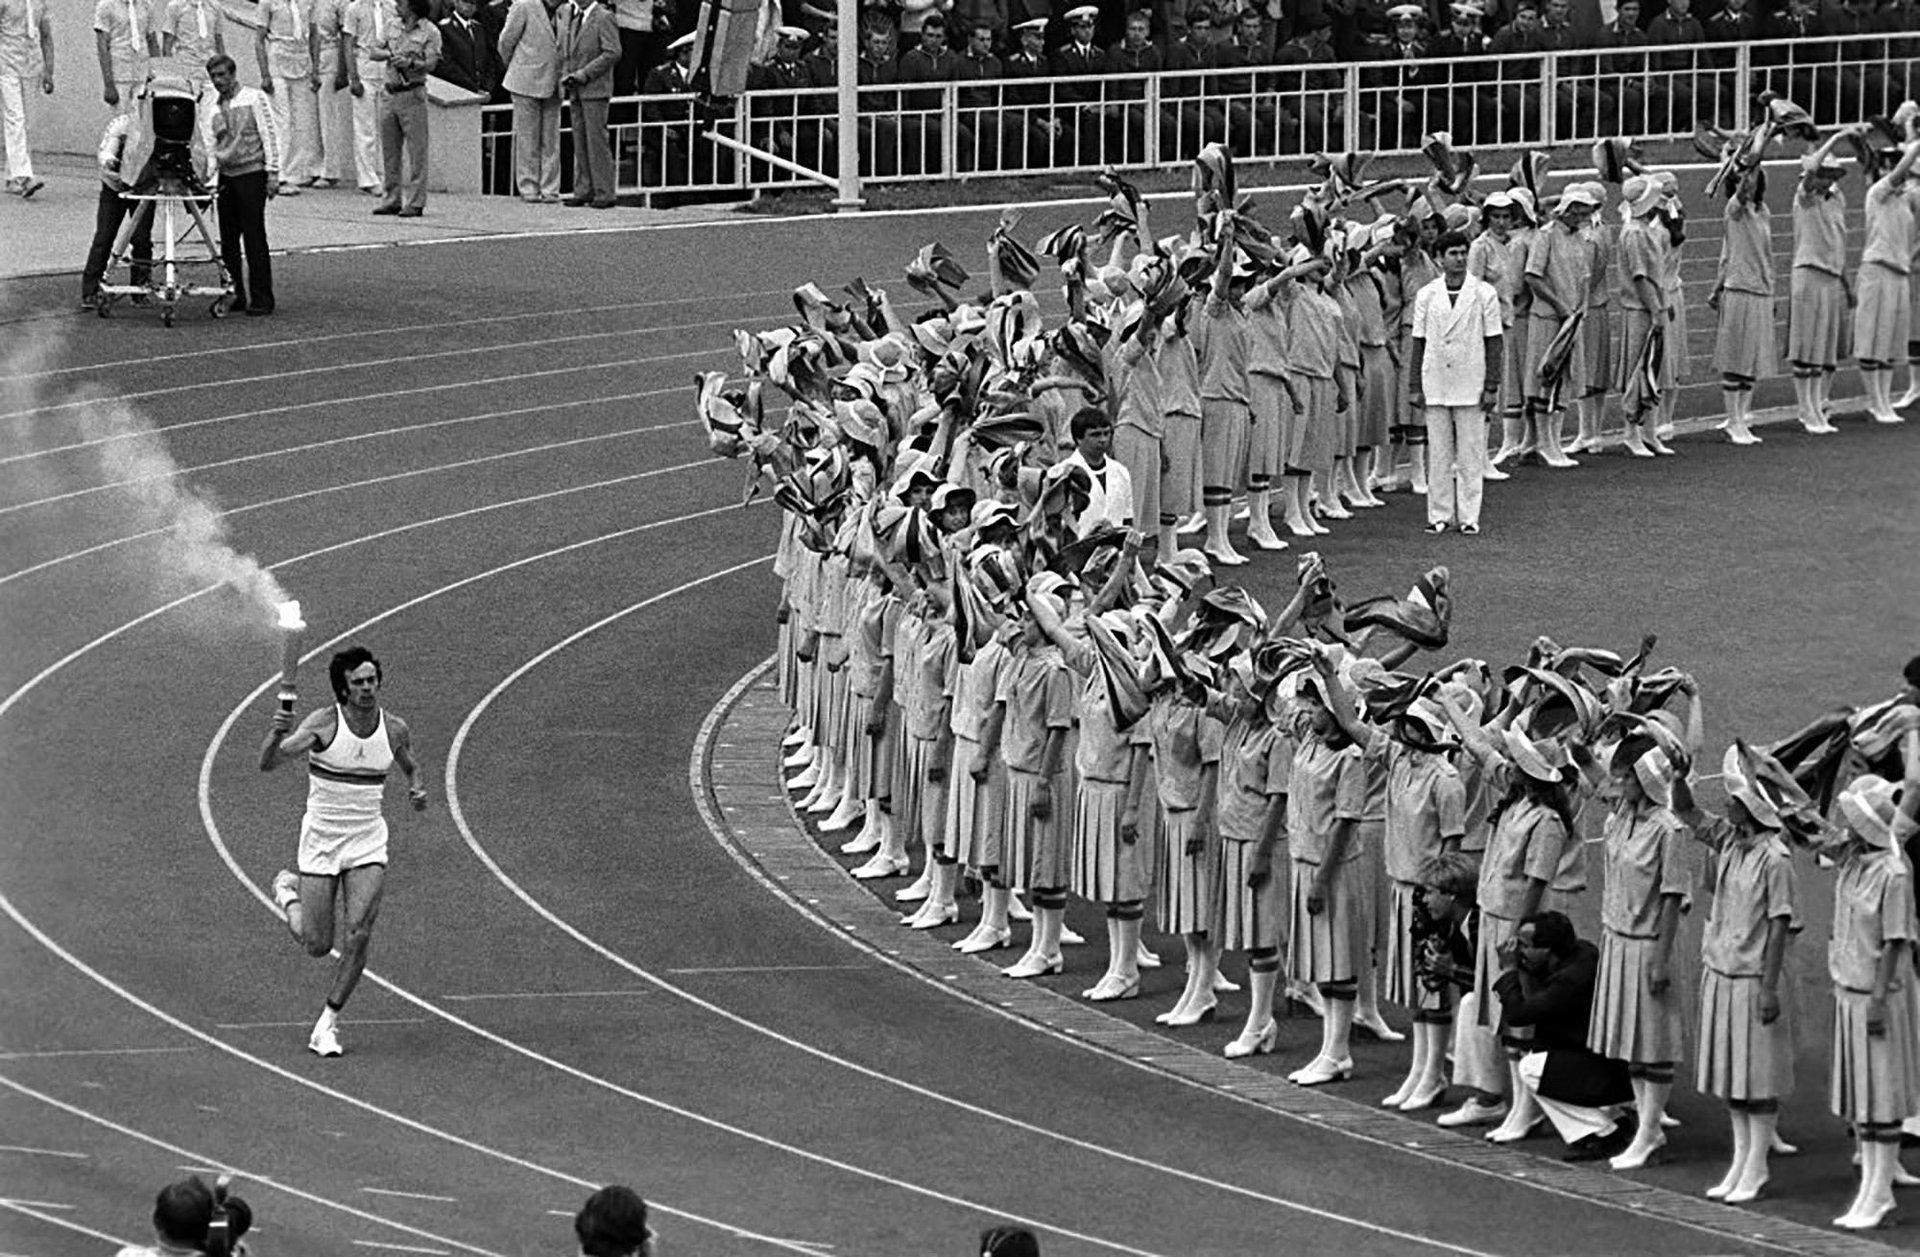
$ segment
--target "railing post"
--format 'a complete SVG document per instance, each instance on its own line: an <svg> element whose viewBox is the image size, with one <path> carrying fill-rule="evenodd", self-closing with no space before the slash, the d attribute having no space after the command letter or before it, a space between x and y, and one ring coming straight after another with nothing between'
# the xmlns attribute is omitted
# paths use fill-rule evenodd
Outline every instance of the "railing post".
<svg viewBox="0 0 1920 1257"><path fill-rule="evenodd" d="M1540 142L1544 147L1555 144L1558 129L1557 110L1559 56L1558 52L1549 52L1543 60L1541 77L1538 84L1538 109L1540 120Z"/></svg>
<svg viewBox="0 0 1920 1257"><path fill-rule="evenodd" d="M749 124L749 105L752 98L748 93L744 92L735 97L735 138L745 141L750 139ZM738 186L743 190L753 187L747 160L744 156L735 154L734 159Z"/></svg>
<svg viewBox="0 0 1920 1257"><path fill-rule="evenodd" d="M1343 146L1349 153L1362 149L1360 116L1361 112L1360 70L1358 63L1348 63L1343 72L1343 95L1344 105L1343 128Z"/></svg>
<svg viewBox="0 0 1920 1257"><path fill-rule="evenodd" d="M1159 166L1161 150L1159 130L1162 75L1157 73L1147 76L1144 103L1142 150L1143 165L1152 168Z"/></svg>
<svg viewBox="0 0 1920 1257"><path fill-rule="evenodd" d="M1750 126L1749 114L1751 101L1756 94L1753 73L1751 43L1741 42L1735 46L1735 93L1733 130L1737 134L1747 131Z"/></svg>
<svg viewBox="0 0 1920 1257"><path fill-rule="evenodd" d="M941 106L942 126L942 146L941 157L943 177L950 180L958 177L958 129L959 115L957 97L958 91L956 83L948 82L942 90Z"/></svg>

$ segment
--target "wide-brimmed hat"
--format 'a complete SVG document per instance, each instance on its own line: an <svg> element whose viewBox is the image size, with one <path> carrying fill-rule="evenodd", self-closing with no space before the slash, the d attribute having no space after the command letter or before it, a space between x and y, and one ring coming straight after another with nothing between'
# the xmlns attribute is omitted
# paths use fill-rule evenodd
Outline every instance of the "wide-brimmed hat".
<svg viewBox="0 0 1920 1257"><path fill-rule="evenodd" d="M1894 845L1892 827L1897 816L1900 787L1885 779L1872 774L1864 774L1853 781L1836 799L1839 812L1853 833L1871 846L1882 849L1892 849Z"/></svg>
<svg viewBox="0 0 1920 1257"><path fill-rule="evenodd" d="M1658 206L1662 196L1659 186L1655 181L1645 176L1637 175L1627 178L1622 187L1623 204L1634 217L1645 217L1651 215Z"/></svg>
<svg viewBox="0 0 1920 1257"><path fill-rule="evenodd" d="M1533 779L1548 783L1559 783L1564 781L1570 767L1565 748L1554 740L1536 741L1517 728L1510 726L1503 731L1504 750L1508 759L1519 772Z"/></svg>
<svg viewBox="0 0 1920 1257"><path fill-rule="evenodd" d="M1422 698L1412 702L1399 715L1392 726L1394 734L1401 741L1420 750L1441 751L1459 744L1457 732L1444 712L1430 700Z"/></svg>

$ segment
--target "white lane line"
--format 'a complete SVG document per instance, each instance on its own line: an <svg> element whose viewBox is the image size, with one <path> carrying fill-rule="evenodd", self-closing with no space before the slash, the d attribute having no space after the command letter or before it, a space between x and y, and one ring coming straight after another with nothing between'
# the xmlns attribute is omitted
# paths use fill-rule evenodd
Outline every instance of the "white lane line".
<svg viewBox="0 0 1920 1257"><path fill-rule="evenodd" d="M482 1155L592 1191L600 1185L465 1138L320 1084L222 1041L145 1000L88 965L39 928L0 889L0 909L50 953L93 982L151 1016L224 1053L274 1075L407 1128ZM216 584L171 601L90 640L35 675L0 701L0 719L56 673L107 643L164 614L221 588ZM546 551L455 583L430 595L436 596L506 570L593 545L741 509L730 504L623 529ZM512 504L499 503L391 528L317 549L269 566L277 568L394 535ZM808 1251L772 1236L655 1202L661 1212L743 1239L794 1252ZM0 1083L152 1143L168 1146L0 1077ZM271 909L260 888L251 886L223 847L221 852L233 874ZM203 816L210 822L204 774L200 787ZM536 501L574 490L561 490L517 500ZM390 610L388 616L425 600L424 596ZM78 1086L104 1090L103 1084L83 1079ZM240 715L237 708L222 729L222 735ZM210 771L211 747L202 772ZM620 477L602 484L618 483L635 477ZM312 653L317 654L335 644L330 641ZM254 1181L266 1181L258 1174L246 1175Z"/></svg>
<svg viewBox="0 0 1920 1257"><path fill-rule="evenodd" d="M663 972L678 975L772 974L796 972L856 971L869 971L877 967L869 964L824 964L814 965L719 966L715 967L669 968Z"/></svg>
<svg viewBox="0 0 1920 1257"><path fill-rule="evenodd" d="M69 1220L33 1207L10 1200L0 1199L0 1208L19 1214L68 1231L122 1247L131 1247L131 1241Z"/></svg>
<svg viewBox="0 0 1920 1257"><path fill-rule="evenodd" d="M132 402L208 389L229 389L317 375L338 375L364 368L413 365L434 360L501 354L530 349L548 349L565 344L615 339L620 337L730 325L738 320L721 320L664 327L598 331L503 344L454 348L357 362L336 363L227 379L209 379L99 397L91 396L1 413L0 422L117 402ZM669 361L702 354L733 352L731 341L699 350L626 359L634 365ZM756 323L769 322L767 315L750 320Z"/></svg>
<svg viewBox="0 0 1920 1257"><path fill-rule="evenodd" d="M619 303L608 305L477 317L458 320L351 331L230 346L40 370L0 376L0 383L213 357L229 358L238 353L267 351L362 338L382 338L397 334L458 328L540 319L561 319L637 309L789 296L791 289L743 293L720 294Z"/></svg>
<svg viewBox="0 0 1920 1257"><path fill-rule="evenodd" d="M132 486L179 479L193 473L240 465L366 441L413 434L420 431L457 426L510 415L555 409L551 406L534 406L512 411L494 412L430 421L398 428L373 430L291 446L285 446L158 473L105 482L0 507L1 516ZM632 432L693 426L697 421L685 420L643 427ZM685 392L683 387L661 389L660 393ZM587 439L608 439L606 435L598 435ZM632 435L625 432L614 435Z"/></svg>
<svg viewBox="0 0 1920 1257"><path fill-rule="evenodd" d="M70 1049L0 1052L0 1060L56 1059L61 1058L148 1055L191 1053L199 1049L189 1046L169 1046L165 1047L136 1047L89 1049Z"/></svg>
<svg viewBox="0 0 1920 1257"><path fill-rule="evenodd" d="M692 426L698 421L687 420L645 426L533 446L397 472L294 493L219 511L221 519L322 496L578 446L599 440ZM50 558L0 576L0 585L131 542L171 534L172 527L144 530ZM623 394L492 413L483 417L493 418L552 411L574 406L595 405L648 398L669 390L649 390L638 393Z"/></svg>
<svg viewBox="0 0 1920 1257"><path fill-rule="evenodd" d="M769 1137L648 1095L549 1056L465 1019L369 969L364 978L457 1028L551 1070L651 1108L806 1161L972 1212L1000 1217L1132 1257L1158 1257L1150 1251L1011 1213L995 1206L966 1199ZM237 882L275 915L279 913L268 894L240 868L212 813L211 774L217 754L238 718L278 680L272 676L236 704L209 741L201 763L197 791L203 824L208 839ZM547 557L530 556L418 596L359 623L307 652L313 658L399 613L454 589ZM682 593L770 562L776 556L769 554L715 571L620 609L574 635L574 640ZM447 777L449 810L459 808L452 765L471 726L472 714L454 737ZM1475 1257L1489 1256L1458 1249ZM466 832L463 819L455 822Z"/></svg>
<svg viewBox="0 0 1920 1257"><path fill-rule="evenodd" d="M63 1211L72 1211L74 1206L64 1203L10 1197L2 1199L7 1203Z"/></svg>
<svg viewBox="0 0 1920 1257"><path fill-rule="evenodd" d="M408 532L511 507L530 504L587 490L615 486L706 463L691 463L677 467L638 473L523 497L415 521L332 544L266 565L265 570L273 571L325 555ZM152 609L100 635L49 664L0 702L0 718L47 680L96 649L161 616L226 587L222 584L205 586ZM629 528L577 542L508 565L494 572L661 527L739 510L737 505L726 505ZM491 571L455 584L454 588L492 575Z"/></svg>
<svg viewBox="0 0 1920 1257"><path fill-rule="evenodd" d="M594 953L641 979L718 1017L789 1048L866 1078L1030 1135L1138 1169L1356 1229L1468 1257L1490 1257L1484 1251L1450 1243L1205 1176L1065 1134L898 1078L789 1036L701 998L627 959L556 915L507 874L479 842L465 816L458 789L458 769L463 748L475 725L499 697L547 660L647 603L642 603L580 628L527 660L504 677L467 713L450 742L443 777L448 813L469 849L506 889L544 920ZM268 678L228 720L275 684L278 678ZM203 791L210 772L210 762L202 762Z"/></svg>
<svg viewBox="0 0 1920 1257"><path fill-rule="evenodd" d="M288 1028L306 1029L313 1025L312 1020L289 1020L285 1021L263 1021L232 1023L214 1023L214 1028L226 1030L279 1029ZM419 1017L375 1018L353 1017L349 1024L362 1026L385 1025L423 1024L429 1019Z"/></svg>
<svg viewBox="0 0 1920 1257"><path fill-rule="evenodd" d="M6 896L0 892L0 909L50 952L103 988L151 1016L203 1040L211 1047L284 1080L426 1136L532 1173L593 1191L602 1185L493 1148L387 1109L308 1078L207 1035L91 968L28 920ZM303 1190L257 1171L227 1165L218 1171L408 1235L482 1257L498 1257L502 1255ZM0 1085L121 1135L177 1155L197 1158L198 1154L79 1107L0 1075ZM650 1200L649 1207L693 1223L711 1226L733 1236L791 1248L780 1241Z"/></svg>
<svg viewBox="0 0 1920 1257"><path fill-rule="evenodd" d="M456 1002L617 997L623 997L655 994L653 990L626 988L621 989L561 991L532 991L485 993L442 994L441 999Z"/></svg>
<svg viewBox="0 0 1920 1257"><path fill-rule="evenodd" d="M422 1254L431 1254L437 1257L448 1257L445 1250L426 1247L356 1239L351 1242L353 1246L388 1251L393 1251Z"/></svg>
<svg viewBox="0 0 1920 1257"><path fill-rule="evenodd" d="M79 1160L90 1159L90 1154L78 1152L14 1145L0 1145L0 1153L9 1153L23 1155L36 1155Z"/></svg>
<svg viewBox="0 0 1920 1257"><path fill-rule="evenodd" d="M366 1186L361 1189L367 1193L397 1198L444 1203L457 1203L457 1198L442 1195Z"/></svg>
<svg viewBox="0 0 1920 1257"><path fill-rule="evenodd" d="M644 360L622 359L581 365L382 391L375 393L296 402L250 411L233 413L90 438L86 440L18 453L0 459L0 466L120 442L167 436L175 432L247 419L280 416L330 407L399 399L521 381L635 366ZM649 390L644 396L687 391L686 385ZM671 357L694 357L719 351L705 350ZM531 409L557 408L565 403L551 403Z"/></svg>

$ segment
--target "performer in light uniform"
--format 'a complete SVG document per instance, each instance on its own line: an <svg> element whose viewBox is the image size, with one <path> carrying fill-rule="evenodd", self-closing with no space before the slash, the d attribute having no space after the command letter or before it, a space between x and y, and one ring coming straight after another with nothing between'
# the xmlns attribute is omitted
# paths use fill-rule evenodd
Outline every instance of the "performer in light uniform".
<svg viewBox="0 0 1920 1257"><path fill-rule="evenodd" d="M328 671L338 703L309 713L293 731L290 706L277 710L260 754L261 770L270 772L284 757L308 755L309 789L295 872L281 869L273 881L274 896L290 930L314 957L324 957L334 948L336 904L344 920L345 930L327 1002L310 1036L308 1048L321 1057L342 1055L336 1020L362 974L382 895L388 850L388 827L382 809L386 777L396 764L409 780L409 798L416 812L426 809L427 795L405 722L383 710L379 702L382 668L370 651L356 645L333 655Z"/></svg>

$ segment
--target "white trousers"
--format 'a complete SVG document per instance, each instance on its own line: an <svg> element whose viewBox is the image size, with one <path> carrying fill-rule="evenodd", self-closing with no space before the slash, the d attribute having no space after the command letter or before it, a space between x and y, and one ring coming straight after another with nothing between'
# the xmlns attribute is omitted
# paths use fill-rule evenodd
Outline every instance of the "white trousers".
<svg viewBox="0 0 1920 1257"><path fill-rule="evenodd" d="M383 166L379 142L378 120L379 104L383 91L385 64L357 54L356 69L365 89L362 97L351 98L354 168L356 184L363 189L379 189L383 184Z"/></svg>
<svg viewBox="0 0 1920 1257"><path fill-rule="evenodd" d="M516 191L523 199L541 195L556 197L561 187L560 128L562 103L560 97L536 98L514 94L512 98Z"/></svg>
<svg viewBox="0 0 1920 1257"><path fill-rule="evenodd" d="M37 90L39 81L10 74L0 74L0 136L4 141L7 157L7 179L33 178L33 171L27 137L25 98L31 81L32 89Z"/></svg>
<svg viewBox="0 0 1920 1257"><path fill-rule="evenodd" d="M115 82L119 97L119 104L110 108L114 116L130 113L133 108L137 93L145 86L145 77L136 80L118 79Z"/></svg>
<svg viewBox="0 0 1920 1257"><path fill-rule="evenodd" d="M336 89L334 85L338 59L338 45L322 44L321 90L318 99L322 156L321 167L325 177L338 181L348 181L356 177L352 156L353 148L352 97L345 88Z"/></svg>
<svg viewBox="0 0 1920 1257"><path fill-rule="evenodd" d="M1425 410L1428 441L1428 522L1479 526L1483 483L1487 462L1487 431L1484 411L1478 406L1430 406Z"/></svg>
<svg viewBox="0 0 1920 1257"><path fill-rule="evenodd" d="M1523 1055L1518 1064L1518 1071L1523 1084L1533 1096L1556 1131L1567 1144L1572 1145L1587 1137L1605 1134L1613 1130L1617 1123L1619 1109L1616 1105L1600 1108L1572 1104L1538 1095L1538 1090L1549 1056L1544 1051Z"/></svg>
<svg viewBox="0 0 1920 1257"><path fill-rule="evenodd" d="M285 148L280 175L283 183L299 184L323 175L318 94L314 92L305 76L290 78L274 76L273 110Z"/></svg>

